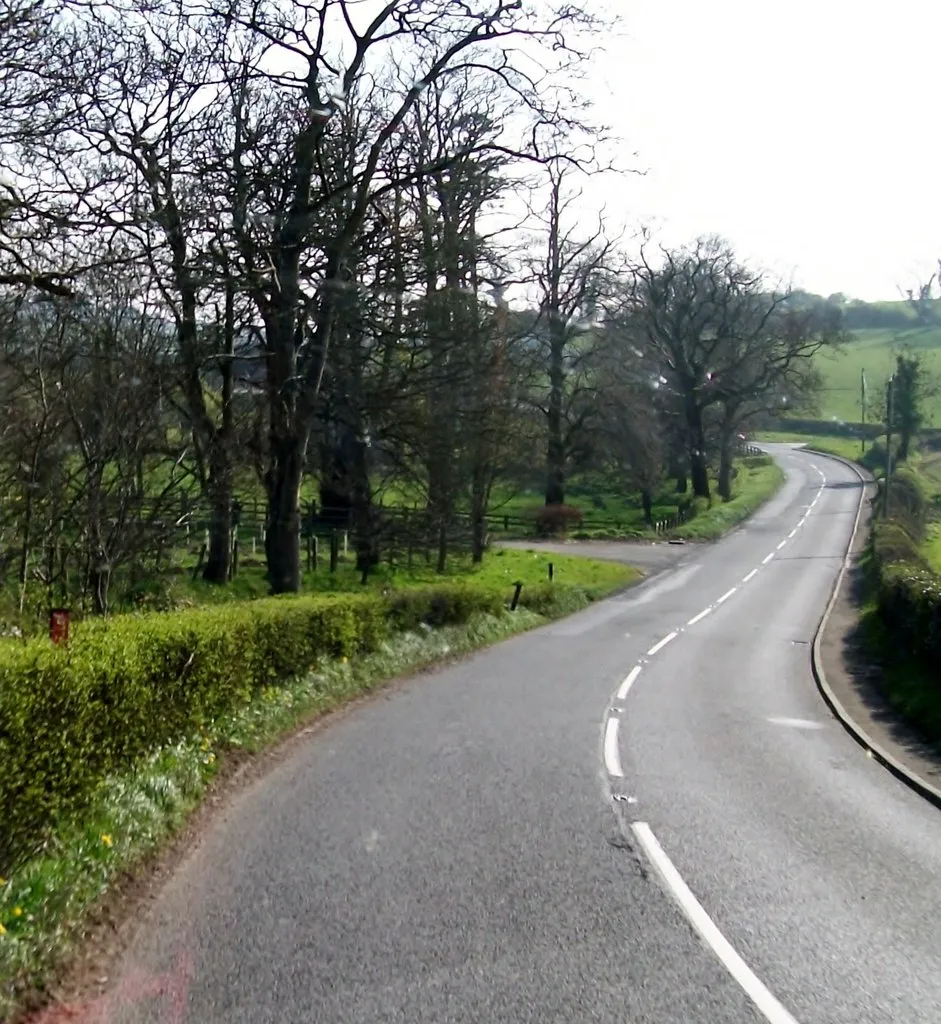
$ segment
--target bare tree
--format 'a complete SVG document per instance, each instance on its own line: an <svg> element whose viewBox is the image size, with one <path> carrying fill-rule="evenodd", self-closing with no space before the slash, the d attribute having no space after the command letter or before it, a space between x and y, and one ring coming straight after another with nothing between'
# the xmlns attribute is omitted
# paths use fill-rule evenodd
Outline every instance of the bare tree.
<svg viewBox="0 0 941 1024"><path fill-rule="evenodd" d="M637 336L644 340L663 380L663 391L672 395L684 426L694 496L710 498L708 464L710 416L717 405L725 411L719 418L720 490L724 498L730 496L731 446L740 417L753 406L775 396L808 367L814 354L824 345L838 344L843 337L838 308L821 311L794 308L788 304L788 293L768 290L761 274L744 265L721 239L709 236L680 251L661 250L659 263L651 263L645 248L635 269L627 304L629 320Z"/></svg>
<svg viewBox="0 0 941 1024"><path fill-rule="evenodd" d="M603 219L590 231L581 230L578 204L583 190L568 187L575 171L565 160L557 159L547 166L546 213L535 217L540 223L537 257L527 260L537 294L538 316L534 332L543 352L541 361L545 384L537 389L537 406L546 419L546 505L564 502L568 460L582 433L593 408L590 396L595 381L588 371L596 327L592 321L609 284L616 242L605 237Z"/></svg>

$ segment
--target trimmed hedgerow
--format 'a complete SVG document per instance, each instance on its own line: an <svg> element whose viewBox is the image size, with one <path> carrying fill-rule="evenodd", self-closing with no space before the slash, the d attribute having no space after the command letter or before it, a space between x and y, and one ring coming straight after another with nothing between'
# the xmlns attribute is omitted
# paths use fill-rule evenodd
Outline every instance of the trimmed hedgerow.
<svg viewBox="0 0 941 1024"><path fill-rule="evenodd" d="M374 649L391 633L414 628L422 622L435 626L465 623L475 612L498 612L504 603L500 594L466 585L445 585L385 596L377 594L272 599L169 613L153 613L78 624L68 647L56 647L41 639L0 649L0 868L7 869L40 847L59 816L80 807L108 775L127 769L159 747L190 735L219 716L246 703L261 689L309 672L321 659L351 656Z"/></svg>

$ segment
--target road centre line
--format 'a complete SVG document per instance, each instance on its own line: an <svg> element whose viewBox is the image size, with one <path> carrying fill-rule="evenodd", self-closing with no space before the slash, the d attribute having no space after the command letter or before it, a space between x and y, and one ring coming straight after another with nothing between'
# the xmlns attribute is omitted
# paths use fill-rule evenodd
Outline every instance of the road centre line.
<svg viewBox="0 0 941 1024"><path fill-rule="evenodd" d="M619 718L612 716L607 719L604 740L604 757L606 769L610 776L618 778L624 778L620 760L618 742Z"/></svg>
<svg viewBox="0 0 941 1024"><path fill-rule="evenodd" d="M650 656L654 655L674 639L678 635L678 631L672 631L654 645L647 651L647 655Z"/></svg>
<svg viewBox="0 0 941 1024"><path fill-rule="evenodd" d="M743 576L742 582L745 583L749 582L757 573L759 569L755 568L744 577Z"/></svg>
<svg viewBox="0 0 941 1024"><path fill-rule="evenodd" d="M720 605L728 599L738 590L737 586L733 587L724 594L717 600L716 605Z"/></svg>
<svg viewBox="0 0 941 1024"><path fill-rule="evenodd" d="M779 550L783 548L786 544L787 543L786 539L780 542L777 546L777 550Z"/></svg>
<svg viewBox="0 0 941 1024"><path fill-rule="evenodd" d="M788 535L788 539L792 538L796 535L798 528L798 527L793 528Z"/></svg>
<svg viewBox="0 0 941 1024"><path fill-rule="evenodd" d="M766 564L772 560L775 556L774 552L769 554L762 560L762 564Z"/></svg>
<svg viewBox="0 0 941 1024"><path fill-rule="evenodd" d="M654 835L649 825L643 822L634 822L631 826L633 834L692 926L748 996L754 1005L770 1024L797 1024L795 1019L760 980L731 945L693 894Z"/></svg>
<svg viewBox="0 0 941 1024"><path fill-rule="evenodd" d="M705 609L689 620L686 625L691 626L697 623L707 616L713 609L712 605Z"/></svg>
<svg viewBox="0 0 941 1024"><path fill-rule="evenodd" d="M642 666L636 665L631 671L622 683L617 693L617 700L621 701L625 700L634 682L635 682L641 671Z"/></svg>

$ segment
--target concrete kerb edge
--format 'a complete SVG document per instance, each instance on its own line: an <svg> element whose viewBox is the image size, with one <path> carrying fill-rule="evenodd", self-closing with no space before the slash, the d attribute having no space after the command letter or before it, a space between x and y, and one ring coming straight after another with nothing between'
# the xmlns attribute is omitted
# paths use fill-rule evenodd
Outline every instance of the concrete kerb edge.
<svg viewBox="0 0 941 1024"><path fill-rule="evenodd" d="M810 448L804 448L808 452L842 463L854 471L864 485L858 506L853 529L840 570L835 581L826 609L814 636L811 648L811 669L821 696L833 714L850 736L880 764L898 779L936 807L941 808L941 791L908 768L871 738L867 732L850 716L828 683L822 661L820 650L822 639L846 572L850 564L866 493L865 485L871 483L856 464L849 460Z"/></svg>

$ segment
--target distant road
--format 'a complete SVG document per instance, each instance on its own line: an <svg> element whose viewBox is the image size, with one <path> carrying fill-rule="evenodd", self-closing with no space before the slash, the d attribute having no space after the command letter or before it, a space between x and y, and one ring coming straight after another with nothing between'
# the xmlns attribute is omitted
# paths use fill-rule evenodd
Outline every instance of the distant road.
<svg viewBox="0 0 941 1024"><path fill-rule="evenodd" d="M783 490L747 524L718 545L683 547L673 568L632 591L439 671L424 674L338 718L234 802L154 903L130 948L109 1021L214 1024L405 1024L562 1022L618 1024L939 1024L941 1013L941 814L868 759L827 713L809 673L809 648L852 528L861 489L850 470L831 460L781 447L774 450L788 474ZM158 976L182 978L167 998L146 981Z"/></svg>

